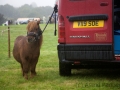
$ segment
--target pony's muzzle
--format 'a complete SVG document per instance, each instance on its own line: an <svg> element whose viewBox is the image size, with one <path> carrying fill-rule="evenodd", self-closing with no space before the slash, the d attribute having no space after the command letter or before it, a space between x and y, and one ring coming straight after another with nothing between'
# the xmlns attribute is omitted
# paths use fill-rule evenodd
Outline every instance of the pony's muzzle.
<svg viewBox="0 0 120 90"><path fill-rule="evenodd" d="M28 37L27 40L27 42L31 43L36 41L35 38L36 37Z"/></svg>

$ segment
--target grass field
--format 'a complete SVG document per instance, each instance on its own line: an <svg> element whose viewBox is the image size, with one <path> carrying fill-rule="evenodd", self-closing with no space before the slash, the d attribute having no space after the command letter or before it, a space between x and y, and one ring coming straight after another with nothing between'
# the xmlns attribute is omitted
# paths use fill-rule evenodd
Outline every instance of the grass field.
<svg viewBox="0 0 120 90"><path fill-rule="evenodd" d="M36 68L37 74L37 76L31 79L27 80L25 80L22 76L20 65L18 62L16 62L12 55L12 51L15 38L19 35L26 35L26 25L12 25L10 26L11 44L11 58L8 58L8 42L7 31L2 32L2 31L7 29L7 27L5 26L0 26L0 90L120 90L120 70L96 70L92 69L88 70L83 69L77 70L72 70L72 75L69 77L63 77L59 75L58 61L57 50L57 36L54 36L54 25L52 24L50 24L46 29L43 35L44 37L42 46L41 51L41 56L39 57L39 61ZM40 24L42 30L46 24Z"/></svg>

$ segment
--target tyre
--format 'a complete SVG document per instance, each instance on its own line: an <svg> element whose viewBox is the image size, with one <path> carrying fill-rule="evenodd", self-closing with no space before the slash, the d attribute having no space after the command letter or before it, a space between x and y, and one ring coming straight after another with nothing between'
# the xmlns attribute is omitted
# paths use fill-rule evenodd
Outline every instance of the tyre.
<svg viewBox="0 0 120 90"><path fill-rule="evenodd" d="M59 74L62 76L70 76L71 74L71 68L69 64L67 64L59 62Z"/></svg>

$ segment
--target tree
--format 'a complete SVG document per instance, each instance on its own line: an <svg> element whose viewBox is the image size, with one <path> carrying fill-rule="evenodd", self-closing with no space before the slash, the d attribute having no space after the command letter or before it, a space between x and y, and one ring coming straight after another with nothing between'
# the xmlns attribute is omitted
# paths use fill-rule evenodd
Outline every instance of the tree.
<svg viewBox="0 0 120 90"><path fill-rule="evenodd" d="M2 14L0 14L0 25L6 21L6 20Z"/></svg>
<svg viewBox="0 0 120 90"><path fill-rule="evenodd" d="M19 13L16 8L15 8L12 6L8 4L4 5L0 5L0 13L4 15L5 17L10 18L15 18L15 19L19 17Z"/></svg>
<svg viewBox="0 0 120 90"><path fill-rule="evenodd" d="M35 8L37 7L37 5L35 2L31 3L30 7L31 5L34 9Z"/></svg>
<svg viewBox="0 0 120 90"><path fill-rule="evenodd" d="M44 6L40 7L34 7L30 5L26 4L25 4L22 6L18 8L14 8L13 6L7 4L5 5L0 5L0 13L4 15L4 17L10 20L16 20L18 18L38 18L36 17L42 18L43 16L47 17L52 14L53 10L53 8L49 6L42 7Z"/></svg>

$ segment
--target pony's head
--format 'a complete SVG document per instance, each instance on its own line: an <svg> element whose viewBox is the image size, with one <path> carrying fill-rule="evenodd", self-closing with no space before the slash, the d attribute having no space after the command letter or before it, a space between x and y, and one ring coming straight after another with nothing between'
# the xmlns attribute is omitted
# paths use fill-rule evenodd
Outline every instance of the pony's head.
<svg viewBox="0 0 120 90"><path fill-rule="evenodd" d="M42 35L42 32L39 26L40 22L40 20L36 21L28 21L27 30L27 40L29 43L37 41L39 38L40 40L40 36Z"/></svg>

